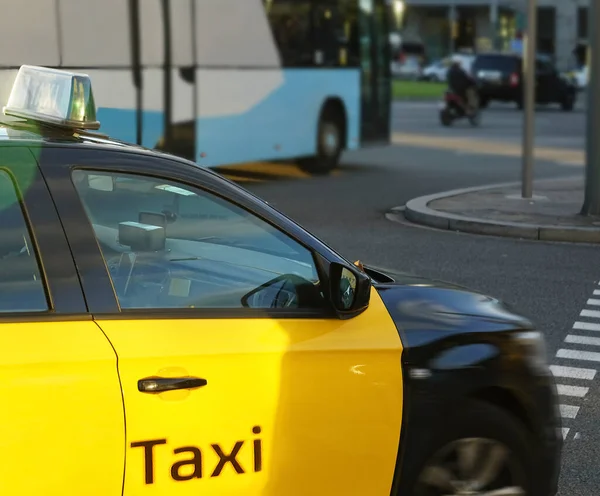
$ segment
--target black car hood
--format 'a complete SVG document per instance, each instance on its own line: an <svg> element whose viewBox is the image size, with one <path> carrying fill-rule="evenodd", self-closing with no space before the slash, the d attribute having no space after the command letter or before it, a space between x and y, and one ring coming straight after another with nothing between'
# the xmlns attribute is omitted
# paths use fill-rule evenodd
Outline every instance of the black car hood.
<svg viewBox="0 0 600 496"><path fill-rule="evenodd" d="M374 286L381 296L400 332L411 335L409 342L413 345L419 345L445 337L467 333L530 329L534 326L528 319L517 313L505 303L497 299L454 284L369 266L365 266L365 271L371 276Z"/></svg>

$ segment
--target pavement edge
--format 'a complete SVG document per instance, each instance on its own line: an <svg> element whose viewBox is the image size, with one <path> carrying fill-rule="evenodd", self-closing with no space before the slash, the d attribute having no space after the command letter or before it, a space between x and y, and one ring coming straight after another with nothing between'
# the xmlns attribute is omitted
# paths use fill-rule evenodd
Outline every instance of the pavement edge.
<svg viewBox="0 0 600 496"><path fill-rule="evenodd" d="M534 240L582 243L600 243L600 228L593 228L569 226L556 226L495 221L487 220L442 212L429 208L428 204L433 201L469 193L499 188L520 186L521 182L508 182L453 190L419 197L409 200L403 208L405 218L411 222L439 229L476 234L489 235ZM562 178L550 178L537 181L544 182L570 178L570 176ZM399 208L390 210L393 212Z"/></svg>

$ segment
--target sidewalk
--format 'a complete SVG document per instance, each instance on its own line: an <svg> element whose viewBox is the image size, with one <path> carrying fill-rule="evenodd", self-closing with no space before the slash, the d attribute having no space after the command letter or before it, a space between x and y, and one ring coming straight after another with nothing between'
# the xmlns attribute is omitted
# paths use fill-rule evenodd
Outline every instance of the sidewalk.
<svg viewBox="0 0 600 496"><path fill-rule="evenodd" d="M535 181L533 190L534 196L532 200L521 199L521 183L514 183L458 190L413 199L406 204L404 216L410 221L442 229L472 233L521 238L533 240L600 243L600 217L586 217L579 215L584 197L584 179L580 176L567 178Z"/></svg>

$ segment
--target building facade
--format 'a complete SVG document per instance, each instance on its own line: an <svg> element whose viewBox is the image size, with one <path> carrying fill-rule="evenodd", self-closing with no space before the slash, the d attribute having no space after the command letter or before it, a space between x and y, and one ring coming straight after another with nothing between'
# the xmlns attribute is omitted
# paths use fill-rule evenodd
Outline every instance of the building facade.
<svg viewBox="0 0 600 496"><path fill-rule="evenodd" d="M467 49L479 51L490 49L509 49L511 41L519 30L526 30L527 0L404 0L405 6L400 29L404 39L423 43L429 59L442 57L456 50ZM588 34L587 11L590 0L537 0L538 22L538 34L537 39L538 51L554 56L559 69L567 69L578 63L585 63L585 46Z"/></svg>

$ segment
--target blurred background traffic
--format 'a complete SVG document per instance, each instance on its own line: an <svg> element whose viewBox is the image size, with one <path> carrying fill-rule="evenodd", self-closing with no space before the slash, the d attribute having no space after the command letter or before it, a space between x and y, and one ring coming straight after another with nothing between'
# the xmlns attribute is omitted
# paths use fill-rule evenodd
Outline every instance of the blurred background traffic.
<svg viewBox="0 0 600 496"><path fill-rule="evenodd" d="M438 0L434 2L426 0L402 0L394 4L396 28L390 35L390 42L393 48L392 73L395 78L415 82L426 81L436 83L446 82L446 73L453 56L461 58L466 69L470 71L475 55L491 51L522 53L524 33L527 27L526 10L527 6L525 0ZM538 54L549 59L563 76L571 79L578 89L585 89L589 81L588 60L588 7L586 3L569 0L549 0L539 3L537 10L538 29L536 43ZM442 84L429 88L411 84L397 85L395 91L400 96L435 94L441 92Z"/></svg>

